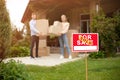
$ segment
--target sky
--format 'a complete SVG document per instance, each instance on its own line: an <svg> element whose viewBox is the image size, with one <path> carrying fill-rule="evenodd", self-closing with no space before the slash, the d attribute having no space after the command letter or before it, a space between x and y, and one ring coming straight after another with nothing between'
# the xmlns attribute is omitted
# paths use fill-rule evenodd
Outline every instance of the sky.
<svg viewBox="0 0 120 80"><path fill-rule="evenodd" d="M29 1L30 0L6 0L6 6L9 13L10 19L12 24L16 25L17 29L21 29L22 28L24 24L22 23L21 22L22 17L26 8Z"/></svg>

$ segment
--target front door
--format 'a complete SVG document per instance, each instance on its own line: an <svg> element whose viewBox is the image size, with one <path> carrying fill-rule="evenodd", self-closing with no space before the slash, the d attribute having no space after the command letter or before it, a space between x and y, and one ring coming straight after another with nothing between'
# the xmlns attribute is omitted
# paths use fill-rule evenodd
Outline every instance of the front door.
<svg viewBox="0 0 120 80"><path fill-rule="evenodd" d="M85 15L81 15L80 18L81 18L80 21L80 28L81 26L80 31L82 33L89 33L90 31L90 18L89 14Z"/></svg>

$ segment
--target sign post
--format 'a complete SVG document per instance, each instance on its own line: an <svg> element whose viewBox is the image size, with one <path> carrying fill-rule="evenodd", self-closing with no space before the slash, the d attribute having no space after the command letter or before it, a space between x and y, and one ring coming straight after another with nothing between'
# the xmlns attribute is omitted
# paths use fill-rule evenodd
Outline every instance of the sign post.
<svg viewBox="0 0 120 80"><path fill-rule="evenodd" d="M87 56L87 52L97 52L99 49L99 42L98 33L73 33L72 38L72 51L75 52L85 52L85 62L86 70L85 68L86 72L86 80L88 80L88 65Z"/></svg>
<svg viewBox="0 0 120 80"><path fill-rule="evenodd" d="M88 80L88 65L87 56L87 52L85 52L85 59L86 71L86 80Z"/></svg>

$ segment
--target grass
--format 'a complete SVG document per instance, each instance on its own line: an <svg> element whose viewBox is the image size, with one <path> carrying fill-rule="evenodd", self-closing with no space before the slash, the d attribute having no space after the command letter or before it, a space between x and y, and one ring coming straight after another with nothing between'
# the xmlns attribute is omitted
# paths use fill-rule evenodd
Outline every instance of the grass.
<svg viewBox="0 0 120 80"><path fill-rule="evenodd" d="M28 65L27 66L29 72L27 72L33 75L31 76L35 79L33 80L85 80L85 60L78 60L74 62L68 62L70 63L63 64L59 66L51 67L42 67L38 66ZM98 59L88 59L88 80L120 80L120 57L116 57L116 58Z"/></svg>

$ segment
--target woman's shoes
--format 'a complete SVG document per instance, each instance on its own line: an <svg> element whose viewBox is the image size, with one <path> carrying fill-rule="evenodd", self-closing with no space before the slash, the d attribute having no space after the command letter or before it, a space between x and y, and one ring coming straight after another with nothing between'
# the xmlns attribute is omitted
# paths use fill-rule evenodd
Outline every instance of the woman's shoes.
<svg viewBox="0 0 120 80"><path fill-rule="evenodd" d="M64 56L62 55L61 54L60 59L64 59ZM73 56L69 55L68 59L72 59L72 57Z"/></svg>
<svg viewBox="0 0 120 80"><path fill-rule="evenodd" d="M69 59L72 59L72 57L73 56L69 55Z"/></svg>
<svg viewBox="0 0 120 80"><path fill-rule="evenodd" d="M64 59L64 56L62 55L61 54L60 59Z"/></svg>

